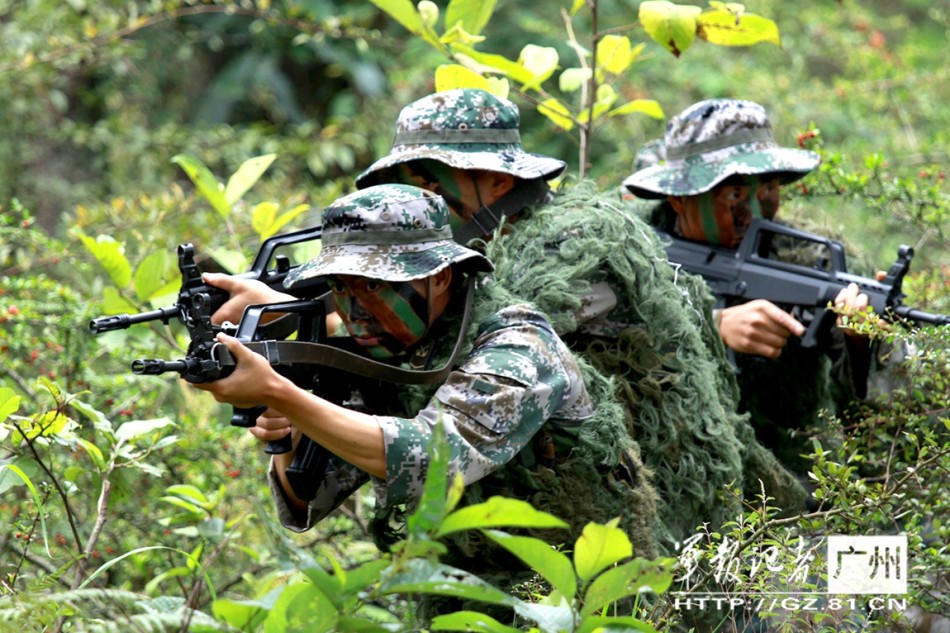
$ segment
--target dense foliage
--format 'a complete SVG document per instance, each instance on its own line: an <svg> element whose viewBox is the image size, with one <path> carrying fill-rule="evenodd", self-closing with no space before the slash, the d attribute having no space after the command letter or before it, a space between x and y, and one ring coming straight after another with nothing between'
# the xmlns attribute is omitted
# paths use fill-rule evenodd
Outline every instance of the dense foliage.
<svg viewBox="0 0 950 633"><path fill-rule="evenodd" d="M451 591L514 607L525 629L586 631L609 625L664 630L682 615L663 591L683 589L683 570L637 558L614 525L590 526L587 544L560 544L570 555L496 530L558 520L506 502L453 516L458 487L432 480L406 542L392 557L380 557L367 538L368 496L358 496L312 532L294 536L276 525L264 481L265 458L256 441L228 424L230 412L175 378L137 376L127 371L131 359L183 356L188 336L177 324L154 323L91 337L86 324L97 315L153 309L173 302L180 280L174 254L177 244L188 241L232 271L244 271L264 237L313 222L320 206L352 188L353 175L388 149L398 108L433 89L446 52L411 34L372 3L351 1L29 0L1 2L0 125L7 140L0 152L0 630L191 630L195 631L394 630L416 626L408 593ZM592 3L479 2L490 14L470 48L518 61L526 45L556 50L561 70L578 64L578 50L595 51L590 36L622 35L645 47L611 79L618 104L653 102L667 117L698 99L721 96L753 99L767 105L781 141L820 150L823 166L792 192L784 213L840 235L869 268L887 268L900 242L916 246L907 300L931 311L950 313L946 178L949 69L942 59L950 33L950 14L930 1L809 3L769 0L748 3L747 10L777 23L782 41L732 49L698 40L677 59L652 40L638 20L638 3L604 0ZM761 588L751 579L725 579L716 571L770 548L791 570L801 546L829 534L908 533L911 559L909 606L948 614L950 426L948 334L945 329L903 333L919 352L900 368L898 388L829 423L814 456L817 507L804 517L778 517L765 499L693 549L703 582L690 586L735 595ZM585 139L535 107L547 97L579 94L560 83L543 96L513 79L510 96L522 106L527 148L563 157L607 188L626 177L641 142L662 135L662 119L637 110L601 120ZM520 555L539 572L537 583L511 596L438 566L439 538L453 530L478 528ZM803 614L781 613L789 630L842 630L841 613ZM462 614L439 623L446 630L507 630L481 616ZM643 588L652 590L632 615L608 608ZM893 339L899 332L868 326L873 335ZM879 625L896 616L893 609L874 614ZM442 34L448 3L439 2ZM822 580L798 578L805 590Z"/></svg>

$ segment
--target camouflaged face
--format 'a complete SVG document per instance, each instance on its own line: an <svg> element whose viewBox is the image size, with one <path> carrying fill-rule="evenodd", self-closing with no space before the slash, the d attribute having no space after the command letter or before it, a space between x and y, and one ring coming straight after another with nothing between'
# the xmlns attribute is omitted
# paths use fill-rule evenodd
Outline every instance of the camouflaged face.
<svg viewBox="0 0 950 633"><path fill-rule="evenodd" d="M622 183L636 195L643 198L660 198L670 195L697 195L708 191L731 175L781 174L785 183L799 179L816 167L820 160L816 153L804 150L779 147L775 141L770 123L763 107L753 102L725 99L698 102L675 117L668 123L664 141L666 156L665 163L641 168Z"/></svg>
<svg viewBox="0 0 950 633"><path fill-rule="evenodd" d="M493 267L487 258L454 242L449 224L448 208L440 196L410 185L379 185L340 198L324 210L320 253L316 258L298 267L287 276L284 286L289 287L303 280L326 275L355 275L388 281L406 281L428 277L455 263L466 261L476 270L490 271Z"/></svg>
<svg viewBox="0 0 950 633"><path fill-rule="evenodd" d="M549 180L564 171L566 165L563 161L525 152L521 144L519 128L520 116L517 106L511 102L483 90L471 89L457 89L430 95L406 106L399 115L394 143L390 154L375 163L357 177L357 186L361 188L382 182L396 182L398 178L393 167L412 160L431 159L459 169L478 169L506 173L525 179L542 177Z"/></svg>

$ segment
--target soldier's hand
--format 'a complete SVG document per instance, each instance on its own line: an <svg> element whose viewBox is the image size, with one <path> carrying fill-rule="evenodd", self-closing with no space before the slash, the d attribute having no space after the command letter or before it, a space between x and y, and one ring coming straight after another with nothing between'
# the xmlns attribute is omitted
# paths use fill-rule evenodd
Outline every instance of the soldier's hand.
<svg viewBox="0 0 950 633"><path fill-rule="evenodd" d="M860 292L859 288L856 283L851 283L839 292L834 301L834 305L839 315L837 321L838 326L849 337L862 338L866 336L845 326L843 322L843 317L847 316L856 322L861 322L869 304L869 299L867 295ZM879 281L882 274L879 272L877 275Z"/></svg>
<svg viewBox="0 0 950 633"><path fill-rule="evenodd" d="M225 378L205 383L193 383L194 387L211 393L217 401L227 403L239 408L251 408L267 404L270 396L280 390L288 380L276 373L264 357L251 351L237 339L219 332L215 339L220 343L226 345L235 362L234 371Z"/></svg>
<svg viewBox="0 0 950 633"><path fill-rule="evenodd" d="M276 291L260 281L241 278L219 273L203 273L202 280L207 284L228 292L229 298L212 316L212 322L218 324L228 321L235 323L239 322L247 306L273 303L296 300L293 296Z"/></svg>
<svg viewBox="0 0 950 633"><path fill-rule="evenodd" d="M805 327L791 315L767 300L760 299L721 310L719 325L719 332L722 339L728 347L738 352L773 358L778 357L786 344L788 337L793 334L800 336L805 333Z"/></svg>
<svg viewBox="0 0 950 633"><path fill-rule="evenodd" d="M273 409L269 408L258 417L256 425L249 429L250 434L263 442L269 442L281 439L292 433L295 446L299 438L299 432L294 432L295 428L287 418L281 413Z"/></svg>

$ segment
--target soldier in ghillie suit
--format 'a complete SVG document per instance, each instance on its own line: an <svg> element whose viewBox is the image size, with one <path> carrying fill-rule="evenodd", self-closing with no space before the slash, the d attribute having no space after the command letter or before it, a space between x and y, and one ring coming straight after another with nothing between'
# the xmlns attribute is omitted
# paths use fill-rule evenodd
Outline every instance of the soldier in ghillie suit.
<svg viewBox="0 0 950 633"><path fill-rule="evenodd" d="M406 106L399 115L392 152L365 170L356 180L360 188L382 182L409 182L442 194L451 208L456 240L485 250L497 268L490 285L531 302L549 317L556 330L585 361L586 374L608 376L625 407L628 430L639 446L643 462L652 472L658 498L657 538L666 553L704 522L716 525L736 517L740 503L724 490L731 484L756 496L762 479L769 493L785 504L799 506L805 494L793 477L757 442L747 421L736 413L736 387L710 316L711 299L701 279L673 274L661 245L649 225L623 211L620 197L599 193L590 182L552 192L547 182L564 172L564 162L524 151L520 141L518 108L511 102L481 90L464 89L433 94Z"/></svg>
<svg viewBox="0 0 950 633"><path fill-rule="evenodd" d="M626 432L623 413L606 380L590 380L544 316L528 305L512 303L496 284L478 284L467 320L465 304L475 274L492 269L488 258L453 241L446 204L439 196L411 185L378 185L340 198L323 211L322 248L317 258L295 269L285 282L289 287L316 277L327 280L332 291L333 305L347 335L369 356L396 366L426 369L450 364L455 343L464 343L443 383L429 386L392 385L383 393L362 393L367 413L336 405L296 386L236 339L220 335L238 364L230 377L195 387L211 391L218 400L238 406L263 405L269 407L251 431L260 440L272 441L291 433L297 446L301 433L333 454L324 472L313 474L321 484L313 501L299 499L285 472L295 453L274 456L270 474L271 487L282 524L302 532L320 521L362 485L372 480L377 502L373 534L385 549L404 508L419 500L427 468L427 451L434 425L443 425L451 452L450 470L461 475L466 486L462 503L474 503L498 494L530 500L536 507L566 519L573 533L556 537L575 540L589 521L605 523L618 515L642 556L655 556L650 528L655 521L654 494L637 460L637 448ZM502 584L493 574L519 567L512 558L489 555L480 543L456 540L447 562ZM255 302L275 302L286 298L253 281L210 274L207 280L231 292L233 301L258 293ZM578 512L567 513L571 503L582 497L591 501ZM214 318L229 318L227 307Z"/></svg>
<svg viewBox="0 0 950 633"><path fill-rule="evenodd" d="M781 186L802 178L819 164L819 155L803 149L778 147L764 107L749 101L717 99L698 102L670 120L661 149L652 144L648 153L656 159L644 161L623 185L638 198L663 201L649 209L649 222L670 234L687 239L736 249L753 217L777 218ZM809 466L802 454L812 452L807 433L818 428L820 411L839 412L852 400L865 396L871 351L867 338L841 328L834 328L831 344L823 349L802 349L799 338L806 328L783 307L762 299L721 306L714 314L722 341L734 351L741 393L741 410L750 412L759 439L778 454L783 463L803 477ZM834 299L839 308L856 312L866 307L869 299L853 283ZM796 254L784 251L782 258L795 260Z"/></svg>

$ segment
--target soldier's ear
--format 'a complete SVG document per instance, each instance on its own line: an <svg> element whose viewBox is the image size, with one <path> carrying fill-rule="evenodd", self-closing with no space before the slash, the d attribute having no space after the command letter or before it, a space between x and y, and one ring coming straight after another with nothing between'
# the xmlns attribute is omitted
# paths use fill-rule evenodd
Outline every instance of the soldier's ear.
<svg viewBox="0 0 950 633"><path fill-rule="evenodd" d="M448 266L432 276L430 283L430 287L435 294L445 291L451 287L451 283L453 276L453 266Z"/></svg>
<svg viewBox="0 0 950 633"><path fill-rule="evenodd" d="M671 207L677 215L681 215L685 212L684 201L684 196L668 196L667 199Z"/></svg>
<svg viewBox="0 0 950 633"><path fill-rule="evenodd" d="M516 180L514 176L510 174L500 172L486 171L488 182L492 196L496 199L508 194L514 188Z"/></svg>

